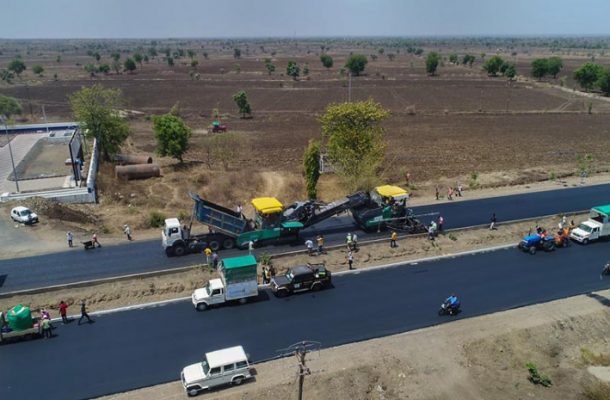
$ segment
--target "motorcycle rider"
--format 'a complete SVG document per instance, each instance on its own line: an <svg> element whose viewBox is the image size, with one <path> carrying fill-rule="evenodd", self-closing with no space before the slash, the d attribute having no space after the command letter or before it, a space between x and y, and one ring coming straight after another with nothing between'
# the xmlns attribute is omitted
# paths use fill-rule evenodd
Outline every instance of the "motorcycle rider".
<svg viewBox="0 0 610 400"><path fill-rule="evenodd" d="M456 295L452 293L445 301L445 305L448 309L451 314L453 314L457 313L460 307L460 302Z"/></svg>

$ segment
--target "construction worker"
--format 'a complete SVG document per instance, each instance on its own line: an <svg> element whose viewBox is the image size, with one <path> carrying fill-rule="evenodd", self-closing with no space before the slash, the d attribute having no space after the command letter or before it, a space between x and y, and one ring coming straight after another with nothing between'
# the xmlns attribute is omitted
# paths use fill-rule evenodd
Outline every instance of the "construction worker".
<svg viewBox="0 0 610 400"><path fill-rule="evenodd" d="M207 246L204 250L204 254L206 258L206 263L209 267L210 265L210 258L212 254L212 250L208 247Z"/></svg>
<svg viewBox="0 0 610 400"><path fill-rule="evenodd" d="M352 270L353 268L353 253L350 249L347 254L347 258L349 270Z"/></svg>
<svg viewBox="0 0 610 400"><path fill-rule="evenodd" d="M309 239L305 241L305 245L307 249L309 257L310 256L312 256L314 254L313 241Z"/></svg>
<svg viewBox="0 0 610 400"><path fill-rule="evenodd" d="M131 230L129 226L130 225L125 224L124 227L124 232L126 235L128 240L131 241L133 240L131 234Z"/></svg>
<svg viewBox="0 0 610 400"><path fill-rule="evenodd" d="M346 243L349 251L350 250L351 250L353 245L353 241L352 234L350 233L348 233L346 237Z"/></svg>
<svg viewBox="0 0 610 400"><path fill-rule="evenodd" d="M396 231L392 231L390 241L390 247L393 248L397 247L396 241L398 237L397 233Z"/></svg>
<svg viewBox="0 0 610 400"><path fill-rule="evenodd" d="M444 232L443 231L444 217L443 219L442 215L439 215L438 219L438 223L437 225L439 234L440 233Z"/></svg>
<svg viewBox="0 0 610 400"><path fill-rule="evenodd" d="M323 254L324 250L323 251L324 241L324 237L321 233L316 239L318 248L318 254Z"/></svg>
<svg viewBox="0 0 610 400"><path fill-rule="evenodd" d="M353 250L356 251L358 250L358 238L356 233L355 232L352 236Z"/></svg>

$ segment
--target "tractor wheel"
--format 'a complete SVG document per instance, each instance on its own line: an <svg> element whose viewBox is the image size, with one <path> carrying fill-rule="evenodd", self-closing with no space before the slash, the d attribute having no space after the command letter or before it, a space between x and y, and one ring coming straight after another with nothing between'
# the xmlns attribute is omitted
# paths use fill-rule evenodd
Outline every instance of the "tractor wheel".
<svg viewBox="0 0 610 400"><path fill-rule="evenodd" d="M219 241L215 240L211 240L209 243L209 245L210 249L214 251L218 251L221 247Z"/></svg>
<svg viewBox="0 0 610 400"><path fill-rule="evenodd" d="M532 255L534 255L536 252L536 248L535 246L531 246L529 249L529 253Z"/></svg>

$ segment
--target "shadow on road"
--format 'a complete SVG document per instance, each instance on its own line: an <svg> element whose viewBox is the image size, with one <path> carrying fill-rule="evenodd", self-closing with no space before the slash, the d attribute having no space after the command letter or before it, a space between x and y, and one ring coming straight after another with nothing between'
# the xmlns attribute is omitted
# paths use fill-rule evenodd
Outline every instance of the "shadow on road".
<svg viewBox="0 0 610 400"><path fill-rule="evenodd" d="M596 293L587 293L586 295L591 298L596 300L601 304L607 307L610 307L610 299L607 298Z"/></svg>

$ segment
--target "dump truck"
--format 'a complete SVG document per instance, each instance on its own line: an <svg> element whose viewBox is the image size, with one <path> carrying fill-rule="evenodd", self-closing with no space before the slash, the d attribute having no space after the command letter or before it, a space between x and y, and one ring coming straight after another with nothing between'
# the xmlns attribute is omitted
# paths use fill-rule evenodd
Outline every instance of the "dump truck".
<svg viewBox="0 0 610 400"><path fill-rule="evenodd" d="M219 264L219 278L209 280L208 284L204 287L195 290L192 295L192 302L195 308L199 311L203 311L212 306L219 305L231 301L237 301L244 304L250 298L258 297L257 267L257 262L254 256L248 254L247 256L228 258L223 259Z"/></svg>
<svg viewBox="0 0 610 400"><path fill-rule="evenodd" d="M12 340L16 340L39 337L42 337L42 325L39 319L32 317L30 309L21 305L17 305L8 311L8 315L0 311L0 343Z"/></svg>
<svg viewBox="0 0 610 400"><path fill-rule="evenodd" d="M570 233L570 238L585 245L592 241L597 240L601 238L610 236L610 222L609 218L610 212L610 205L595 206L590 210L589 219L581 223L574 229Z"/></svg>
<svg viewBox="0 0 610 400"><path fill-rule="evenodd" d="M250 241L256 246L299 241L299 232L305 227L302 223L294 221L287 221L282 217L283 205L277 199L270 197L255 198L251 201L255 211L255 217L251 220L247 219L243 214L202 199L198 194L190 193L191 198L195 201L189 225L181 225L177 218L166 219L162 233L162 246L168 256L181 256L188 253L199 253L208 247L212 250L229 249L236 247L243 249L248 248ZM194 219L209 227L209 232L202 234L193 234L191 231Z"/></svg>

